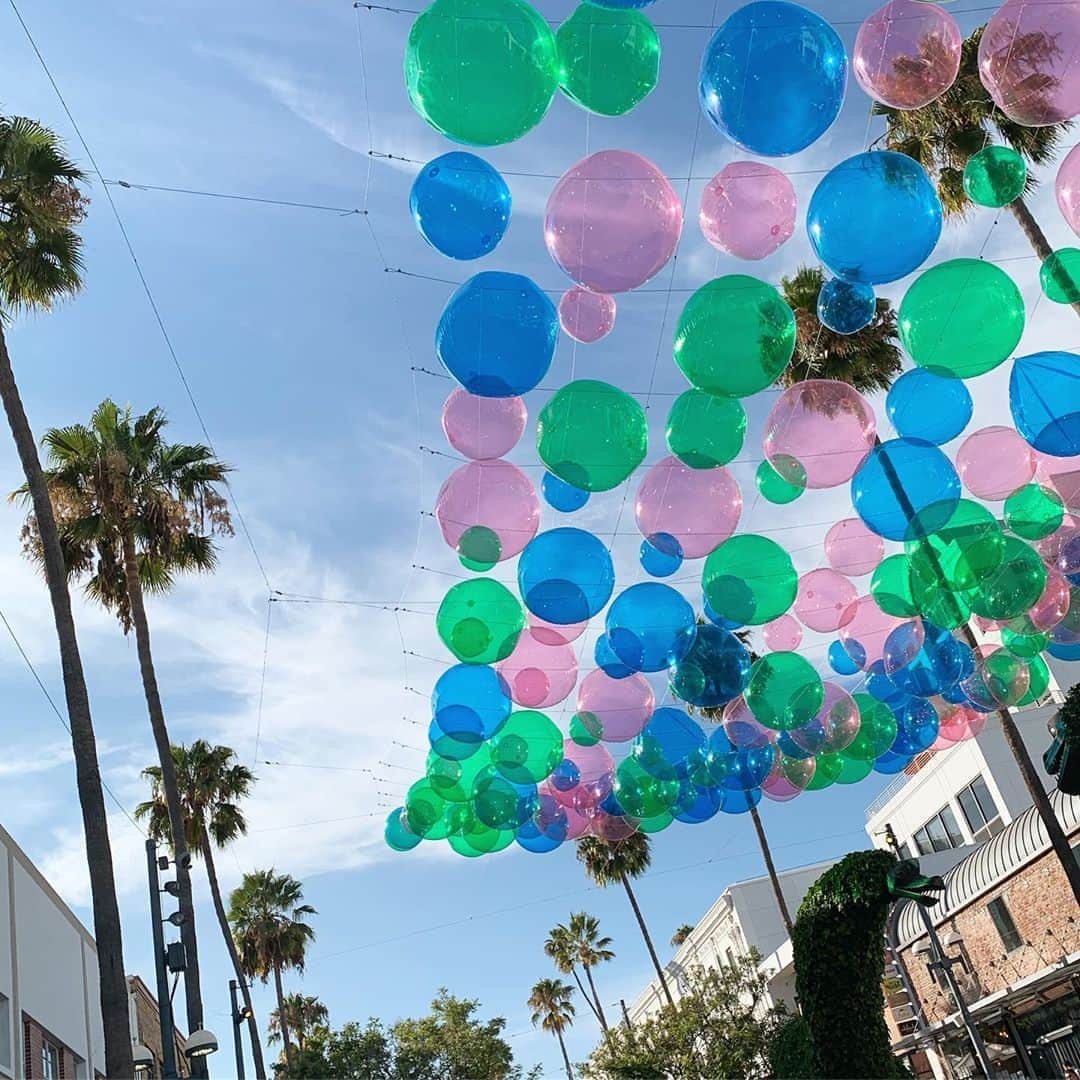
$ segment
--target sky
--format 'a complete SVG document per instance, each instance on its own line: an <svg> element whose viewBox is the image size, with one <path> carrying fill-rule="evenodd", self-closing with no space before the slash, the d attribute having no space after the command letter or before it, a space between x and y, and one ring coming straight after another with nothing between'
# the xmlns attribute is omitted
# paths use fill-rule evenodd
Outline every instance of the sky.
<svg viewBox="0 0 1080 1080"><path fill-rule="evenodd" d="M225 888L246 870L272 866L303 879L306 899L319 910L304 978L289 976L289 988L317 995L329 1006L334 1024L375 1015L387 1021L424 1012L440 986L481 1000L485 1015L502 1015L519 1061L559 1072L557 1043L531 1027L525 1002L532 983L552 973L541 946L550 926L585 907L600 919L618 958L597 974L604 1004L638 994L652 970L622 892L590 888L569 848L541 857L516 850L464 861L435 843L405 855L389 852L381 838L384 817L423 769L427 695L450 655L438 644L432 617L441 595L463 572L429 515L440 484L456 465L443 451L439 408L453 384L437 373L432 331L455 284L480 268L529 274L556 298L568 284L543 248L541 215L554 178L590 151L617 146L644 154L670 176L688 211L678 257L646 290L620 298L616 330L604 342L575 348L564 337L544 386L527 398L531 417L571 377L601 377L639 394L652 429L648 465L663 455L663 425L670 403L686 384L671 359L671 337L682 303L698 286L717 274L752 273L772 282L812 258L800 215L822 171L864 148L882 133L853 81L838 124L805 152L779 166L792 174L801 207L796 235L775 256L751 267L708 248L695 222L703 185L729 161L745 157L701 119L696 98L697 63L710 33L736 6L733 0L659 0L649 12L661 26L661 85L631 115L615 120L591 117L560 96L535 130L484 155L509 176L514 200L513 222L501 247L479 265L460 266L435 254L413 230L407 196L418 164L451 148L411 110L400 73L412 13L354 8L347 0L106 0L90 7L39 0L21 12L70 110L69 118L18 22L12 7L0 4L3 109L38 118L66 138L72 154L93 176L86 227L86 288L51 315L18 320L8 339L29 416L36 432L82 419L107 395L140 411L161 405L184 442L209 440L233 470L232 492L246 527L224 545L215 575L185 581L149 606L158 674L173 740L205 738L234 747L259 781L246 807L250 833L217 860ZM0 694L5 702L0 819L84 920L89 922L87 877L69 741L13 643L0 634ZM717 817L703 826L675 826L655 838L652 872L636 888L663 958L678 925L696 921L729 883L763 873L763 865L748 818ZM140 770L154 759L133 646L110 616L76 599L78 621L105 779L127 811L146 796ZM1070 310L1039 299L1038 264L1010 215L982 209L947 227L930 263L962 255L999 259L1022 289L1030 317L1020 352L1080 345ZM886 781L877 777L760 811L780 868L801 866L866 846L864 809ZM752 424L734 471L746 494L742 530L771 532L793 550L799 570L822 565L821 539L828 524L851 513L846 490L813 492L788 507L771 507L754 496L763 421L776 392L766 392L747 404ZM47 592L20 552L18 509L0 503L0 608L55 700L63 700ZM117 805L109 805L128 970L152 981L143 838ZM200 869L195 870L206 1022L223 1039L215 1074L230 1075L227 962ZM621 583L638 576L638 536L625 512L635 482L593 500L575 522L610 541ZM976 416L971 428L1008 421L1006 367L972 382ZM850 46L869 0L812 0ZM1072 239L1052 199L1052 169L1031 204L1055 248ZM580 1061L597 1040L583 1004L568 1044ZM17 457L0 437L0 484L12 491L21 482ZM952 5L966 32L993 9L970 0ZM528 435L510 457L539 482L537 460ZM146 189L142 185L308 204L298 207ZM569 0L541 0L553 23L572 10ZM696 566L677 577L697 603ZM256 1007L265 1026L271 993L257 987ZM817 663L824 643L808 635L807 653ZM883 291L898 301L910 279Z"/></svg>

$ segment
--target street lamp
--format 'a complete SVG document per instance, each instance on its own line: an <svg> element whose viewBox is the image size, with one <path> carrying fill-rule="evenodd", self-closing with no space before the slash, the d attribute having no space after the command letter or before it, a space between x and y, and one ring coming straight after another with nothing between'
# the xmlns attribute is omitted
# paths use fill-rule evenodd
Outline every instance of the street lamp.
<svg viewBox="0 0 1080 1080"><path fill-rule="evenodd" d="M135 1043L132 1048L134 1069L137 1074L153 1072L155 1060L153 1053L146 1045L139 1043Z"/></svg>
<svg viewBox="0 0 1080 1080"><path fill-rule="evenodd" d="M229 981L234 1044L237 1080L245 1080L245 1074L241 1028L243 1023L251 1017L252 1013L246 1005L241 1006L238 1002L237 993L240 985L236 979Z"/></svg>
<svg viewBox="0 0 1080 1080"><path fill-rule="evenodd" d="M206 1057L216 1052L219 1048L217 1037L210 1031L206 1029L199 1029L188 1036L185 1051L186 1056L190 1059Z"/></svg>

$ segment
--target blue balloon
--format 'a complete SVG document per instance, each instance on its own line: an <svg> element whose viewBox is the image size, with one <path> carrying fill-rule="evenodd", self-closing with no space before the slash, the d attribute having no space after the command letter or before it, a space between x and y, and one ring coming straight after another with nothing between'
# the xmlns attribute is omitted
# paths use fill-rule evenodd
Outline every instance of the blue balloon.
<svg viewBox="0 0 1080 1080"><path fill-rule="evenodd" d="M580 769L575 762L568 758L564 758L553 770L549 777L550 785L560 792L568 792L577 786L581 779Z"/></svg>
<svg viewBox="0 0 1080 1080"><path fill-rule="evenodd" d="M903 707L911 696L900 690L885 672L883 660L875 660L867 670L866 690L871 696L895 709Z"/></svg>
<svg viewBox="0 0 1080 1080"><path fill-rule="evenodd" d="M624 679L634 674L634 670L627 666L613 651L608 634L603 634L597 638L594 648L594 660L597 666L609 677L615 679Z"/></svg>
<svg viewBox="0 0 1080 1080"><path fill-rule="evenodd" d="M708 118L723 135L745 149L764 156L787 156L805 149L823 135L838 117L846 90L848 62L843 42L830 24L812 11L784 0L758 0L735 11L717 30L703 54L699 84L699 99Z"/></svg>
<svg viewBox="0 0 1080 1080"><path fill-rule="evenodd" d="M863 329L873 321L876 313L876 296L872 286L856 284L837 278L832 278L824 283L818 296L817 311L819 321L829 329L841 335L851 335Z"/></svg>
<svg viewBox="0 0 1080 1080"><path fill-rule="evenodd" d="M539 828L533 820L526 822L517 829L514 837L519 846L531 853L545 854L555 850L560 847L563 841L546 833Z"/></svg>
<svg viewBox="0 0 1080 1080"><path fill-rule="evenodd" d="M1061 644L1052 642L1047 645L1046 652L1053 658L1064 661L1075 661L1080 660L1080 643L1070 644Z"/></svg>
<svg viewBox="0 0 1080 1080"><path fill-rule="evenodd" d="M431 699L433 717L429 729L429 739L433 749L441 756L457 760L465 759L496 734L508 718L513 707L509 686L500 674L491 666L458 664L450 668L442 674L433 687Z"/></svg>
<svg viewBox="0 0 1080 1080"><path fill-rule="evenodd" d="M721 809L723 802L723 792L715 786L699 786L685 779L681 785L679 797L672 809L674 818L684 824L700 824L714 817Z"/></svg>
<svg viewBox="0 0 1080 1080"><path fill-rule="evenodd" d="M815 756L794 742L789 731L780 732L776 740L776 744L779 751L786 757L798 760L804 760Z"/></svg>
<svg viewBox="0 0 1080 1080"><path fill-rule="evenodd" d="M640 561L644 570L653 577L668 577L678 571L683 563L683 553L681 544L676 537L668 533L657 533L643 540L640 549Z"/></svg>
<svg viewBox="0 0 1080 1080"><path fill-rule="evenodd" d="M626 816L626 811L617 798L614 791L612 789L599 804L599 808L608 814L614 816Z"/></svg>
<svg viewBox="0 0 1080 1080"><path fill-rule="evenodd" d="M855 675L865 667L866 657L865 650L859 642L852 639L846 643L840 640L836 640L831 643L828 650L828 661L833 671L841 675Z"/></svg>
<svg viewBox="0 0 1080 1080"><path fill-rule="evenodd" d="M665 670L677 664L689 651L695 639L697 627L693 609L683 595L670 586L655 582L643 582L626 589L615 598L606 616L607 637L614 654L632 671L653 672Z"/></svg>
<svg viewBox="0 0 1080 1080"><path fill-rule="evenodd" d="M429 162L418 173L410 192L410 207L417 229L432 247L448 257L460 260L472 260L488 254L499 244L508 226L511 210L511 195L505 180L490 164L473 154L462 151L452 151Z"/></svg>
<svg viewBox="0 0 1080 1080"><path fill-rule="evenodd" d="M522 551L518 565L518 584L520 594L528 610L545 621L560 625L569 625L585 621L598 613L610 599L614 586L614 568L609 551L595 535L580 529L565 527L539 533Z"/></svg>
<svg viewBox="0 0 1080 1080"><path fill-rule="evenodd" d="M908 767L913 759L913 755L906 755L887 751L877 758L874 765L874 771L884 775L893 775L898 774Z"/></svg>
<svg viewBox="0 0 1080 1080"><path fill-rule="evenodd" d="M943 700L951 704L967 704L969 700L966 693L959 683L955 685L945 689L940 693Z"/></svg>
<svg viewBox="0 0 1080 1080"><path fill-rule="evenodd" d="M762 794L760 786L746 790L725 789L721 809L724 814L736 815L748 812L751 808L756 807L761 800Z"/></svg>
<svg viewBox="0 0 1080 1080"><path fill-rule="evenodd" d="M688 771L688 761L695 752L705 750L707 739L699 723L682 710L670 707L657 708L643 730L633 741L631 752L645 770L661 778L677 775L686 776Z"/></svg>
<svg viewBox="0 0 1080 1080"><path fill-rule="evenodd" d="M938 713L930 701L919 698L910 698L904 706L893 710L897 720L898 734L889 750L895 754L911 757L928 749L937 740L940 724Z"/></svg>
<svg viewBox="0 0 1080 1080"><path fill-rule="evenodd" d="M1030 445L1041 452L1056 456L1080 456L1080 379L1077 374L1080 357L1066 352L1042 352L1016 359L1010 376L1009 395L1011 411L1016 428Z"/></svg>
<svg viewBox="0 0 1080 1080"><path fill-rule="evenodd" d="M883 648L885 670L890 680L901 692L914 697L929 698L957 685L965 666L960 644L949 632L924 619L916 619L901 624L888 635Z"/></svg>
<svg viewBox="0 0 1080 1080"><path fill-rule="evenodd" d="M589 501L590 492L572 486L553 474L545 471L541 484L542 493L548 504L558 511L565 513L572 513L582 508Z"/></svg>
<svg viewBox="0 0 1080 1080"><path fill-rule="evenodd" d="M726 704L744 691L749 681L751 662L749 650L729 631L710 624L698 625L696 638L690 650L674 669L669 684L672 694L691 705L707 708L715 708Z"/></svg>
<svg viewBox="0 0 1080 1080"><path fill-rule="evenodd" d="M891 151L873 151L854 156L834 167L818 184L807 211L807 227L812 245L820 261L837 276L858 285L877 285L899 280L919 267L933 251L942 231L943 209L935 187L922 166L911 157Z"/></svg>
<svg viewBox="0 0 1080 1080"><path fill-rule="evenodd" d="M770 743L752 747L735 747L722 728L716 728L710 737L711 764L714 782L726 792L744 792L759 786L769 774L776 759L776 748Z"/></svg>
<svg viewBox="0 0 1080 1080"><path fill-rule="evenodd" d="M971 396L962 379L940 376L930 369L918 367L906 372L893 384L887 395L886 406L890 420L899 435L937 445L946 443L960 435L971 420L973 408Z"/></svg>
<svg viewBox="0 0 1080 1080"><path fill-rule="evenodd" d="M888 540L909 541L925 537L943 528L955 512L961 493L961 485L953 464L938 447L917 439L897 438L880 444L873 449L851 481L852 503L858 515L871 530Z"/></svg>
<svg viewBox="0 0 1080 1080"><path fill-rule="evenodd" d="M744 624L734 621L723 616L718 615L709 603L708 598L703 598L703 615L710 623L723 629L734 630L741 628Z"/></svg>
<svg viewBox="0 0 1080 1080"><path fill-rule="evenodd" d="M449 300L441 316L436 332L435 344L438 357L448 372L471 394L488 397L519 396L535 388L547 374L554 354L559 328L557 312L550 299L532 280L522 275L498 271L482 271L463 283Z"/></svg>
<svg viewBox="0 0 1080 1080"><path fill-rule="evenodd" d="M656 0L589 0L599 6L614 9L640 9L651 5Z"/></svg>

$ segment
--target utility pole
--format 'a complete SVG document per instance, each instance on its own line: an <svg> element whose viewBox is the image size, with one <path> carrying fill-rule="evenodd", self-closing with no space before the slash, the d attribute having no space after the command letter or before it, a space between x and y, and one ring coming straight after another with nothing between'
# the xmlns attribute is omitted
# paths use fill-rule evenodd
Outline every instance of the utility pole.
<svg viewBox="0 0 1080 1080"><path fill-rule="evenodd" d="M241 1027L246 1017L239 1007L237 999L238 982L234 979L229 981L236 1064L236 1072L237 1080L245 1080L245 1074Z"/></svg>
<svg viewBox="0 0 1080 1080"><path fill-rule="evenodd" d="M146 844L153 942L155 962L159 1018L162 1046L163 1076L169 1080L175 1080L178 1076L176 1059L173 1015L168 983L160 890L156 844L152 839L147 839Z"/></svg>

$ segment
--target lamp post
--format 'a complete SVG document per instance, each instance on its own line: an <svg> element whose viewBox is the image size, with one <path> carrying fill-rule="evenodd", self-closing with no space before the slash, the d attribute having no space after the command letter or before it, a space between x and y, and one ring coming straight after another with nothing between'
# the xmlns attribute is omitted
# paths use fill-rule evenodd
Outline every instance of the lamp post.
<svg viewBox="0 0 1080 1080"><path fill-rule="evenodd" d="M229 981L236 1067L237 1080L245 1080L245 1071L243 1053L241 1028L248 1015L246 1007L240 1008L237 998L237 993L239 986L238 981L234 979Z"/></svg>
<svg viewBox="0 0 1080 1080"><path fill-rule="evenodd" d="M157 995L162 1046L163 1077L173 1080L178 1077L175 1049L174 1022L168 984L162 913L156 844L152 839L147 839L146 844L153 940L156 973Z"/></svg>

